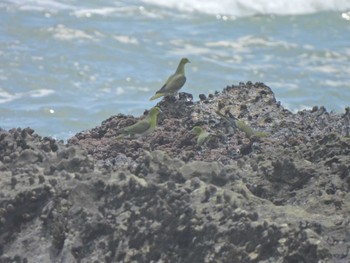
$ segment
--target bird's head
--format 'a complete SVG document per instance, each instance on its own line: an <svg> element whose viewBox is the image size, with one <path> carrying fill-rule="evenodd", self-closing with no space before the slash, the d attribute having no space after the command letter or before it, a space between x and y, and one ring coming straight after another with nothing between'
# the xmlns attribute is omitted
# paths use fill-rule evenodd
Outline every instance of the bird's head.
<svg viewBox="0 0 350 263"><path fill-rule="evenodd" d="M156 116L160 113L158 112L162 112L160 108L156 106L157 107L152 107L154 108L150 109L149 114L149 116Z"/></svg>
<svg viewBox="0 0 350 263"><path fill-rule="evenodd" d="M194 126L192 130L196 135L198 135L202 132L202 128L198 126Z"/></svg>
<svg viewBox="0 0 350 263"><path fill-rule="evenodd" d="M189 59L187 58L182 58L180 62L180 64L186 65L184 64L189 63L190 63Z"/></svg>

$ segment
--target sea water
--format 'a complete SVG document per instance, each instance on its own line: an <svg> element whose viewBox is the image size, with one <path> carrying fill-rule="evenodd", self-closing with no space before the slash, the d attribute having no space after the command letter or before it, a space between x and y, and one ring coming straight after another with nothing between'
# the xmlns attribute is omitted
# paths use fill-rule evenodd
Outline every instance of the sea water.
<svg viewBox="0 0 350 263"><path fill-rule="evenodd" d="M150 97L163 85L169 75L173 73L181 57L188 57L192 62L186 65L187 82L181 91L192 93L196 101L200 93L207 94L221 90L228 85L249 81L262 82L270 86L283 106L292 111L324 105L328 110L343 112L350 103L350 0L282 0L278 1L262 0L224 0L220 1L178 0L83 1L69 0L1 0L0 5L0 127L6 129L29 126L42 135L64 140L82 130L93 128L112 115L119 113L141 115L145 109L151 108L158 101L149 101Z"/></svg>

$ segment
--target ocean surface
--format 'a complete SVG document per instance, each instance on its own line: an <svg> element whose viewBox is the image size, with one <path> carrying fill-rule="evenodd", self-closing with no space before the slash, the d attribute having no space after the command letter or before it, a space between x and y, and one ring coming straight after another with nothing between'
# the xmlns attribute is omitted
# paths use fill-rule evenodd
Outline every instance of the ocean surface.
<svg viewBox="0 0 350 263"><path fill-rule="evenodd" d="M224 0L220 1L180 0L81 1L73 0L0 0L0 127L6 129L31 126L38 134L65 140L80 131L97 126L105 119L118 113L141 115L145 109L151 108L158 101L149 101L150 97L161 87L169 75L173 73L181 57L188 57L192 63L186 65L187 81L182 91L192 93L196 101L201 93L207 94L220 91L228 85L249 81L263 82L272 88L282 105L292 111L324 105L329 111L344 112L344 108L350 105L350 0L282 0L278 1L262 0Z"/></svg>

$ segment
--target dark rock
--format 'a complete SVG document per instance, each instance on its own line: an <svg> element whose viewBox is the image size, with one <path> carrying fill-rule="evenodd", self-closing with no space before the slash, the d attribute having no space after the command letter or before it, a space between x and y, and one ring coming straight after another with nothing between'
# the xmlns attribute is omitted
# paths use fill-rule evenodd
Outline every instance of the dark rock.
<svg viewBox="0 0 350 263"><path fill-rule="evenodd" d="M199 97L200 100L203 101L207 100L207 96L206 98L205 94L200 94Z"/></svg>
<svg viewBox="0 0 350 263"><path fill-rule="evenodd" d="M249 82L226 87L222 93L200 95L200 102L193 102L192 94L180 93L178 97L166 97L157 105L162 109L156 131L145 137L132 140L115 140L119 129L136 122L139 118L118 114L102 122L101 126L77 134L64 144L51 138L42 138L29 128L23 129L0 130L0 262L243 262L349 262L349 222L344 215L349 214L350 190L350 169L349 108L344 114L328 113L324 107L317 107L294 114L284 108L277 102L271 89L262 83ZM206 145L198 146L192 130L194 125L200 125L213 135ZM250 137L233 126L235 118L242 120L257 133ZM228 117L225 120L217 111Z"/></svg>

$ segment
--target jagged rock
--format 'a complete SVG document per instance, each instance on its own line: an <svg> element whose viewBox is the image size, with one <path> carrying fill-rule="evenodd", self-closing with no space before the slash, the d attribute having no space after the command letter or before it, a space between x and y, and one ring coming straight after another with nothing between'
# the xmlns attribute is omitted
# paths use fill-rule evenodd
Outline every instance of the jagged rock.
<svg viewBox="0 0 350 263"><path fill-rule="evenodd" d="M115 140L118 129L134 123L137 118L120 114L103 121L100 127L76 134L67 144L48 138L42 138L29 128L24 129L0 130L0 262L267 262L349 262L349 221L347 217L350 210L350 149L348 108L344 114L328 113L324 107L317 107L294 114L282 107L269 87L261 83L249 83L226 87L221 93L201 95L199 101L193 102L191 94L180 94L179 98L166 97L158 105L162 110L157 128L151 135L135 140ZM199 147L191 130L196 125L202 126L214 136L211 142ZM249 136L233 126L234 118L239 119L256 131L263 132L267 136ZM217 114L218 110L226 116L226 120Z"/></svg>

